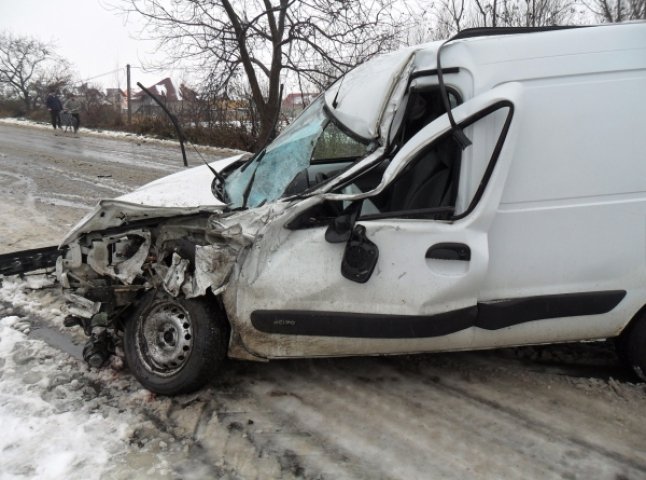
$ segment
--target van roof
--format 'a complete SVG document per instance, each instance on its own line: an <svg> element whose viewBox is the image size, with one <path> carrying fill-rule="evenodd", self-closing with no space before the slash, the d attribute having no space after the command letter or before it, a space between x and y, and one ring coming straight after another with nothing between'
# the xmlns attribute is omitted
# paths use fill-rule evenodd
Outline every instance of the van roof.
<svg viewBox="0 0 646 480"><path fill-rule="evenodd" d="M460 45L468 46L475 64L482 65L542 57L553 57L624 50L639 49L646 47L646 22L600 25L581 27L527 29L511 28L479 29L465 30L451 40L443 54L443 66L450 67L450 51ZM432 42L421 46L417 56L430 57L427 66L435 66L435 55L439 46L445 42Z"/></svg>
<svg viewBox="0 0 646 480"><path fill-rule="evenodd" d="M466 32L448 42L441 52L442 69L458 68L461 73L471 77L471 92L462 92L465 99L506 82L534 80L543 78L646 68L646 21L573 28L521 29L480 29ZM334 117L357 136L367 139L376 139L380 133L378 126L382 114L389 109L386 105L400 79L416 71L434 71L437 67L437 51L446 41L436 41L407 48L377 57L359 66L339 80L325 94L326 104Z"/></svg>

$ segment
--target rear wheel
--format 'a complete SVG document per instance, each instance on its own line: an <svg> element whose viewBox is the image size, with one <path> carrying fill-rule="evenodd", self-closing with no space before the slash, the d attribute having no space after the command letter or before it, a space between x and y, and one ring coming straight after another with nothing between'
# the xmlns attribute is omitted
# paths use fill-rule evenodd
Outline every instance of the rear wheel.
<svg viewBox="0 0 646 480"><path fill-rule="evenodd" d="M202 387L215 372L225 357L228 339L227 326L222 313L206 298L193 299L187 300L149 292L143 298L131 317L126 323L124 331L124 353L129 368L142 385L153 392L166 395L172 395L191 392Z"/></svg>
<svg viewBox="0 0 646 480"><path fill-rule="evenodd" d="M616 342L617 352L621 361L633 370L640 379L646 381L646 316L642 315L633 322L621 335Z"/></svg>

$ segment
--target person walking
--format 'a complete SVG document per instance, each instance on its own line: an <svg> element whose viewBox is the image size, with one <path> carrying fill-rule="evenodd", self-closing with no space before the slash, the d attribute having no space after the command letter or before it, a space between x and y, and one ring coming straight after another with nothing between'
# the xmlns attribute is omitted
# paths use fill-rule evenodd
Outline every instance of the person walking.
<svg viewBox="0 0 646 480"><path fill-rule="evenodd" d="M60 113L63 107L60 100L54 92L50 92L46 99L46 106L51 116L51 122L55 131L57 127L60 129L62 128L61 124L61 120Z"/></svg>
<svg viewBox="0 0 646 480"><path fill-rule="evenodd" d="M64 105L64 110L68 112L73 118L73 123L74 133L77 133L80 125L80 111L81 105L76 95L70 93Z"/></svg>

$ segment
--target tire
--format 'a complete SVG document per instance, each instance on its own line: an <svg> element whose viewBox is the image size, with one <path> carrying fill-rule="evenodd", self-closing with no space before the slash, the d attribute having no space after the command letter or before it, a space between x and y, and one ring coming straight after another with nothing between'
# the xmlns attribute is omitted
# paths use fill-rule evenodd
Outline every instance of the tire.
<svg viewBox="0 0 646 480"><path fill-rule="evenodd" d="M646 316L641 316L634 321L617 339L616 344L618 355L621 361L634 371L641 380L646 381Z"/></svg>
<svg viewBox="0 0 646 480"><path fill-rule="evenodd" d="M228 326L221 311L206 298L190 299L177 298L151 291L142 297L137 308L126 322L124 330L124 350L126 362L133 374L144 387L157 394L172 395L191 392L200 389L214 374L226 356L228 340Z"/></svg>

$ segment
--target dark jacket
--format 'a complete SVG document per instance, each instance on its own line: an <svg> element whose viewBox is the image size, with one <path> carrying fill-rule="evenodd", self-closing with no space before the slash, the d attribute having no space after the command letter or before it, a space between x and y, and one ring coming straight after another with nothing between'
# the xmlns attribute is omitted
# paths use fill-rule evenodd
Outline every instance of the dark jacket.
<svg viewBox="0 0 646 480"><path fill-rule="evenodd" d="M63 109L61 102L57 96L51 94L47 96L46 101L46 105L49 110L58 111L59 111Z"/></svg>

